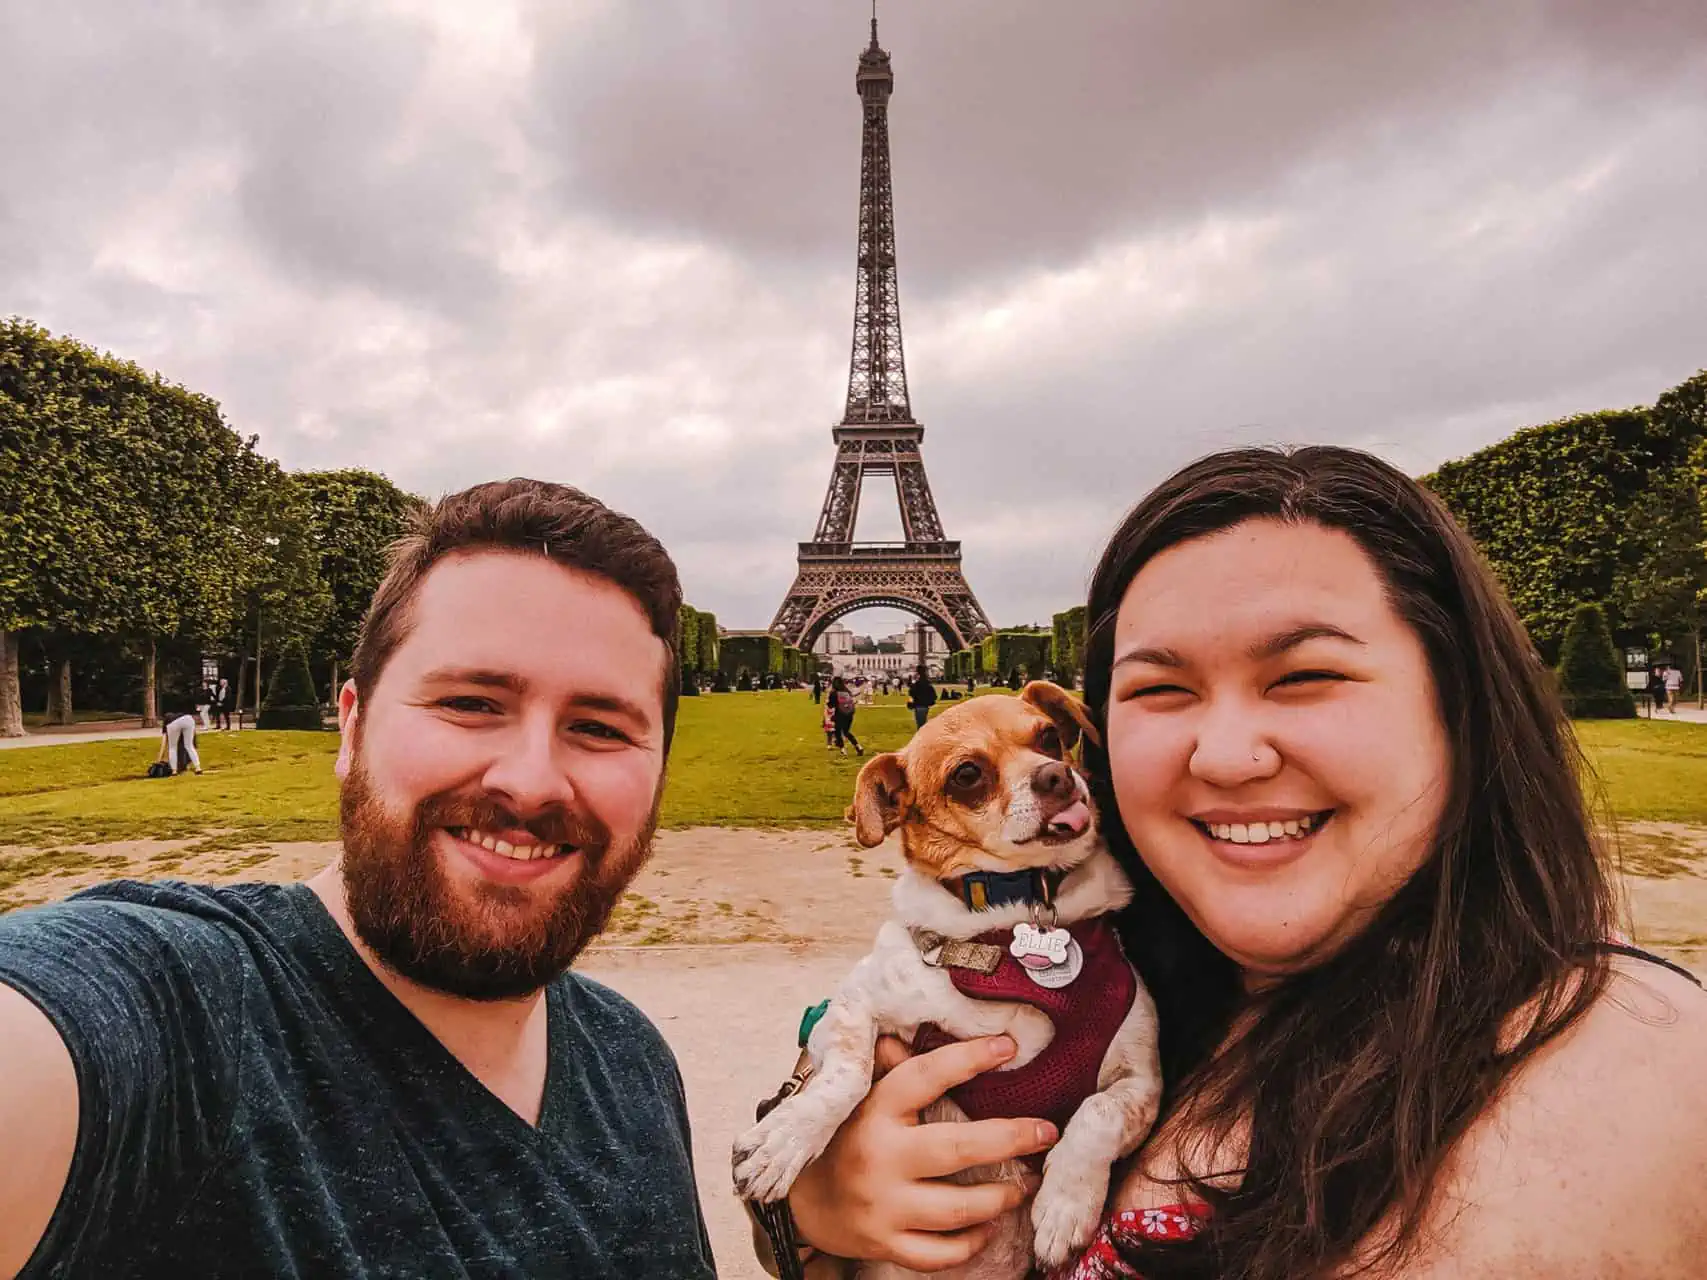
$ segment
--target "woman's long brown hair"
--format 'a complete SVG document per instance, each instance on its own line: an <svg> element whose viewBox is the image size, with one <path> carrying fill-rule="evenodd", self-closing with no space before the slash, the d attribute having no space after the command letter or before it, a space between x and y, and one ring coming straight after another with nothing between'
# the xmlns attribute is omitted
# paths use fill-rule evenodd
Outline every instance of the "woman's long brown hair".
<svg viewBox="0 0 1707 1280"><path fill-rule="evenodd" d="M1170 547L1261 516L1342 530L1357 541L1383 577L1390 601L1425 646L1450 751L1449 791L1430 858L1357 937L1317 966L1247 999L1235 966L1208 942L1145 867L1118 819L1106 752L1087 742L1087 761L1112 845L1135 879L1138 896L1121 920L1123 938L1159 1006L1168 1110L1185 1112L1192 1131L1223 1139L1250 1124L1249 1152L1239 1170L1194 1169L1180 1192L1208 1203L1211 1219L1196 1241L1134 1247L1130 1259L1147 1279L1298 1280L1391 1263L1412 1252L1446 1156L1515 1070L1585 1013L1606 985L1606 961L1594 944L1611 936L1614 901L1582 791L1580 753L1546 669L1475 546L1436 498L1404 474L1370 455L1333 446L1292 450L1246 449L1220 453L1186 467L1140 502L1115 533L1093 578L1087 609L1086 700L1098 724L1106 724L1115 619L1130 584L1150 558ZM1237 1189L1220 1191L1203 1179L1232 1172Z"/></svg>

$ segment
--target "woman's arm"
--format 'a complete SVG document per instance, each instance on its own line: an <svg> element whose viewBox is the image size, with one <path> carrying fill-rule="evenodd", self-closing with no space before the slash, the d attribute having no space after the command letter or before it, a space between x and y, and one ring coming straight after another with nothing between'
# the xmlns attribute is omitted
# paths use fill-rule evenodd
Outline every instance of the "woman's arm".
<svg viewBox="0 0 1707 1280"><path fill-rule="evenodd" d="M918 1113L953 1087L1005 1062L1016 1051L1012 1040L1004 1036L956 1043L911 1059L899 1042L886 1038L878 1047L879 1070L887 1070L823 1154L796 1181L788 1199L804 1241L836 1257L895 1262L915 1270L935 1271L957 1266L975 1256L988 1240L993 1220L1022 1203L1036 1187L1000 1183L964 1186L940 1180L964 1170L1046 1150L1058 1137L1053 1126L1041 1120L995 1120L921 1125Z"/></svg>

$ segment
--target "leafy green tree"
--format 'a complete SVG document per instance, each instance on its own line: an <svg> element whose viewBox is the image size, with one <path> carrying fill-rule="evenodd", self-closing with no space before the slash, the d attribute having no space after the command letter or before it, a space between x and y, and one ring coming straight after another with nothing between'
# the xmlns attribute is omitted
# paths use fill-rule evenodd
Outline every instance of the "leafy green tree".
<svg viewBox="0 0 1707 1280"><path fill-rule="evenodd" d="M330 605L324 622L311 643L312 657L330 664L334 694L339 666L347 664L354 650L361 624L386 570L388 547L406 532L410 519L424 505L422 499L399 488L383 475L362 469L293 472L294 483L307 501L313 537L319 556L318 574L330 593Z"/></svg>
<svg viewBox="0 0 1707 1280"><path fill-rule="evenodd" d="M310 494L274 461L256 456L245 467L246 488L235 512L236 552L238 559L233 611L239 624L225 639L239 652L254 645L256 703L260 701L261 665L269 653L277 654L319 635L333 609L333 596L320 574L321 556Z"/></svg>
<svg viewBox="0 0 1707 1280"><path fill-rule="evenodd" d="M1010 682L1017 675L1022 678L1041 678L1048 664L1053 635L1038 628L1015 628L996 631L982 640L977 648L981 655L981 670Z"/></svg>
<svg viewBox="0 0 1707 1280"><path fill-rule="evenodd" d="M275 668L265 701L257 716L257 728L264 729L320 730L323 726L321 707L309 666L305 641L299 635L288 641Z"/></svg>
<svg viewBox="0 0 1707 1280"><path fill-rule="evenodd" d="M784 670L784 652L786 647L780 638L768 633L724 636L719 645L719 663L723 674L730 679L737 679L742 673L762 677L769 674L782 674Z"/></svg>
<svg viewBox="0 0 1707 1280"><path fill-rule="evenodd" d="M1626 625L1620 609L1630 595L1621 584L1646 554L1653 525L1641 518L1653 495L1665 495L1685 469L1692 451L1707 434L1707 373L1701 373L1662 394L1653 407L1597 412L1523 430L1423 478L1476 540L1542 652L1554 655L1579 600L1605 601L1618 613L1610 620L1616 629Z"/></svg>
<svg viewBox="0 0 1707 1280"><path fill-rule="evenodd" d="M1061 678L1070 682L1081 672L1083 664L1086 606L1079 605L1054 615L1052 619L1052 644L1049 664Z"/></svg>
<svg viewBox="0 0 1707 1280"><path fill-rule="evenodd" d="M30 629L65 635L114 635L134 640L145 656L144 715L154 719L154 653L157 640L177 636L215 634L228 627L239 569L231 511L254 440L241 439L225 424L216 402L23 320L0 321L0 735L22 733L17 681L6 656L17 654L16 632Z"/></svg>
<svg viewBox="0 0 1707 1280"><path fill-rule="evenodd" d="M1575 718L1630 718L1636 715L1634 700L1625 683L1623 662L1614 646L1604 612L1597 603L1584 603L1577 607L1564 637L1558 673L1559 687L1567 712Z"/></svg>
<svg viewBox="0 0 1707 1280"><path fill-rule="evenodd" d="M1679 468L1667 484L1656 486L1648 500L1631 511L1625 531L1628 557L1615 582L1614 598L1627 625L1642 632L1653 646L1676 649L1682 640L1686 644L1678 659L1693 669L1703 627L1707 624L1707 525L1703 513L1703 493L1692 467Z"/></svg>
<svg viewBox="0 0 1707 1280"><path fill-rule="evenodd" d="M706 611L698 611L698 642L697 665L699 672L706 674L714 674L720 671L719 631L717 620L714 614Z"/></svg>
<svg viewBox="0 0 1707 1280"><path fill-rule="evenodd" d="M683 604L679 610L680 630L679 664L681 675L681 691L684 696L696 696L700 693L698 660L699 654L699 631L702 615L690 605Z"/></svg>

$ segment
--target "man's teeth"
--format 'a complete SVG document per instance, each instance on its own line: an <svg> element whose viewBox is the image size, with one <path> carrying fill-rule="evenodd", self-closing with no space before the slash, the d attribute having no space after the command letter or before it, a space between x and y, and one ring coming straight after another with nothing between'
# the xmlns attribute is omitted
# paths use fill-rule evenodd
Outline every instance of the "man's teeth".
<svg viewBox="0 0 1707 1280"><path fill-rule="evenodd" d="M1284 838L1301 838L1325 822L1325 815L1316 814L1293 820L1249 823L1203 824L1213 838L1241 844L1260 844Z"/></svg>
<svg viewBox="0 0 1707 1280"><path fill-rule="evenodd" d="M464 828L457 831L460 838L483 847L499 855L520 861L554 856L562 851L563 846L558 844L514 844L476 829Z"/></svg>

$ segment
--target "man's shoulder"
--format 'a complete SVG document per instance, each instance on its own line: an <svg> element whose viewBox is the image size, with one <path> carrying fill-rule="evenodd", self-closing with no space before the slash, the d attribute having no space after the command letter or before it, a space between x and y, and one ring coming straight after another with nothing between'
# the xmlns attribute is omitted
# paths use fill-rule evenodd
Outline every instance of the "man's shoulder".
<svg viewBox="0 0 1707 1280"><path fill-rule="evenodd" d="M256 934L273 932L279 911L287 906L290 886L267 884L213 885L171 881L148 882L123 880L90 887L59 902L17 910L0 918L0 953L28 954L33 948L60 951L74 947L82 961L147 952L194 964L198 957L214 965L226 964L251 949Z"/></svg>

